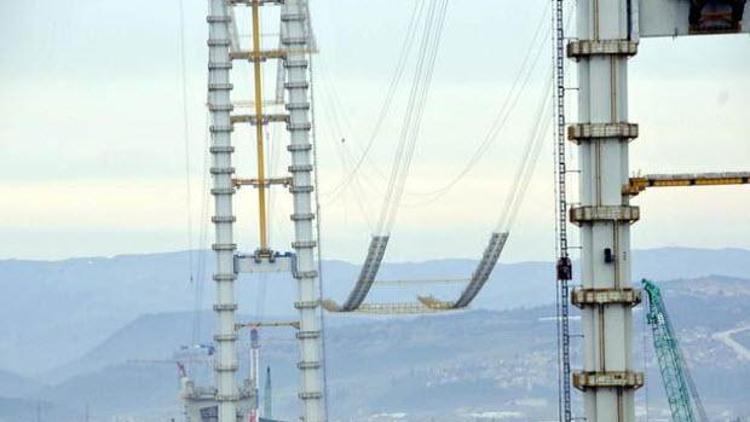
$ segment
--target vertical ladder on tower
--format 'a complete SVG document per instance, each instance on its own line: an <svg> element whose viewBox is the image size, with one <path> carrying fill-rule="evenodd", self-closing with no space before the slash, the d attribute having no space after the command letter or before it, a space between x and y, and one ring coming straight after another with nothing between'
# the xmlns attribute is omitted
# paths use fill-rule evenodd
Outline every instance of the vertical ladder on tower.
<svg viewBox="0 0 750 422"><path fill-rule="evenodd" d="M554 103L556 124L555 133L555 150L556 202L557 254L556 274L557 282L557 315L559 347L559 417L562 422L568 422L572 421L571 400L571 386L570 382L571 374L570 351L569 314L569 283L572 278L572 264L568 250L567 227L567 188L566 183L567 167L566 163L565 110L565 85L564 62L565 58L564 43L564 0L553 0L553 22L554 26L553 39L555 83Z"/></svg>

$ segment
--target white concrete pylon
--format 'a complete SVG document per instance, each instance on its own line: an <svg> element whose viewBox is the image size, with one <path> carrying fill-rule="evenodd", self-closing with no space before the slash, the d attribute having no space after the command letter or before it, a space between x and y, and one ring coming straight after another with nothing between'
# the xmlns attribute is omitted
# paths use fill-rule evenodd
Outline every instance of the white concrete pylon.
<svg viewBox="0 0 750 422"><path fill-rule="evenodd" d="M310 140L311 125L309 88L310 79L308 54L310 46L307 0L286 0L282 6L281 17L282 22L281 43L287 54L284 64L287 73L285 87L288 93L286 107L289 113L287 128L290 134L289 150L291 154L291 165L289 169L293 177L293 184L290 189L293 195L293 216L295 238L292 245L297 257L295 276L298 286L298 300L295 305L299 312L299 328L297 335L299 350L300 389L297 395L302 403L303 422L323 422L327 420L324 403L322 352L322 337L318 313L320 309L318 290L318 275L315 254L316 243L314 233L312 194L314 183L313 179L312 146Z"/></svg>
<svg viewBox="0 0 750 422"><path fill-rule="evenodd" d="M629 31L628 0L578 0L577 39L567 45L568 56L576 60L579 83L579 123L570 128L569 136L578 144L578 154L581 167L580 206L571 209L571 221L579 226L582 246L581 271L582 286L578 294L573 294L573 303L582 309L583 343L583 370L573 374L573 383L584 395L585 419L589 422L635 422L634 391L643 384L643 375L633 371L632 346L632 307L640 296L632 293L631 279L630 225L638 219L638 209L630 206L627 197L622 196L622 187L628 183L628 142L637 135L637 126L628 124L627 72L628 58L636 53L637 45Z"/></svg>
<svg viewBox="0 0 750 422"><path fill-rule="evenodd" d="M312 127L310 112L311 102L309 93L310 79L308 54L314 49L308 18L307 1L295 0L261 2L232 0L210 0L209 109L211 113L213 194L215 199L216 209L213 219L216 231L216 240L213 248L216 252L217 262L214 278L217 284L216 312L218 321L216 334L217 356L215 365L219 422L235 422L250 411L240 401L248 388L238 388L236 377L238 365L235 316L236 308L234 285L238 273L292 270L298 285L298 296L294 306L299 312L299 320L293 324L298 327L300 384L299 397L302 404L302 420L309 422L326 422L322 370L322 335L319 323L319 290L313 222L312 193L314 186L310 131ZM281 49L268 54L268 58L283 60L284 88L288 93L285 104L288 114L280 123L286 123L290 136L291 164L288 171L293 175L289 184L293 196L295 236L292 245L295 255L274 253L249 256L235 254L236 246L233 242L233 222L232 197L237 179L233 180L231 131L233 124L241 121L231 116L232 106L229 95L232 88L230 76L231 60L258 60L249 54L240 54L238 40L232 40L233 14L230 8L236 5L257 6L266 4L281 5ZM257 347L254 351L255 387L250 389L257 393Z"/></svg>
<svg viewBox="0 0 750 422"><path fill-rule="evenodd" d="M230 93L232 89L229 72L232 66L229 54L229 26L231 20L225 0L210 0L210 7L208 19L209 27L209 52L208 107L211 114L211 144L210 149L212 160L211 173L213 182L211 192L214 197L215 205L214 215L212 219L215 227L215 241L213 245L216 258L216 269L213 277L216 283L216 303L214 307L217 319L217 326L214 338L217 345L217 355L215 364L216 398L218 405L218 420L222 422L236 422L239 397L239 393L236 381L237 362L235 320L235 313L237 306L235 301L234 284L236 277L234 270L234 252L236 248L233 239L233 224L235 220L232 202L234 191L232 180L233 173L231 136L232 126L230 119L231 105Z"/></svg>

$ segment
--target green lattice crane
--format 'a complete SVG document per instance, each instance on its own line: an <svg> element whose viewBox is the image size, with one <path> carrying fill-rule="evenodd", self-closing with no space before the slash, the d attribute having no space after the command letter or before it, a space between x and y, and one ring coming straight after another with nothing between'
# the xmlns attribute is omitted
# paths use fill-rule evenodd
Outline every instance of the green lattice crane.
<svg viewBox="0 0 750 422"><path fill-rule="evenodd" d="M709 422L684 358L665 306L659 287L649 280L642 280L644 288L649 298L649 310L646 317L648 323L652 328L654 348L657 356L658 362L672 417L672 422Z"/></svg>

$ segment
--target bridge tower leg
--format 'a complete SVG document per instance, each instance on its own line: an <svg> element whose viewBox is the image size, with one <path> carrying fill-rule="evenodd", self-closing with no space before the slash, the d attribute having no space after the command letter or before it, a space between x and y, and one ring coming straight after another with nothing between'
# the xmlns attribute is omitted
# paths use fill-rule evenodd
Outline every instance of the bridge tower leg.
<svg viewBox="0 0 750 422"><path fill-rule="evenodd" d="M288 99L285 105L289 113L287 128L290 134L290 142L288 149L291 154L291 165L288 170L292 173L293 215L295 239L292 245L297 257L295 277L298 285L298 301L294 304L299 313L300 328L297 334L299 345L299 361L297 365L300 372L300 388L298 396L302 403L304 422L326 422L324 399L322 352L322 335L319 316L320 308L317 265L315 257L316 242L314 235L312 192L314 188L312 146L310 140L311 123L309 90L310 80L308 53L312 45L307 9L307 0L286 0L282 6L281 17L282 23L281 42L288 55L284 64L287 71L285 87L288 92Z"/></svg>
<svg viewBox="0 0 750 422"><path fill-rule="evenodd" d="M229 28L230 18L225 0L211 0L208 19L209 27L209 54L208 107L211 114L211 145L210 150L212 158L211 173L213 182L211 191L215 201L215 208L212 220L215 226L215 241L212 247L216 253L216 269L213 277L216 283L216 303L214 307L216 314L217 326L214 338L217 345L217 354L215 366L217 412L218 420L224 422L235 422L238 418L239 391L236 380L236 374L238 366L236 345L235 316L237 305L235 300L234 283L237 277L234 270L234 252L236 248L233 239L233 226L235 219L233 212L233 198L234 190L232 178L234 171L232 164L232 154L234 150L231 140L232 126L230 116L232 106L230 96L232 88L230 81L231 60L229 54Z"/></svg>
<svg viewBox="0 0 750 422"><path fill-rule="evenodd" d="M257 399L258 371L253 374L256 388L238 387L236 376L238 365L237 353L236 310L234 283L240 273L277 272L291 270L297 281L298 295L294 306L299 312L298 332L300 385L298 396L302 405L302 422L325 422L322 334L320 320L319 277L315 252L316 246L313 204L314 164L310 133L312 129L309 56L314 51L307 0L210 0L209 25L209 108L211 115L212 193L215 199L215 213L212 220L215 225L216 238L213 248L216 252L217 262L214 277L217 288L216 310L218 325L214 338L217 345L217 356L215 365L217 414L219 422L236 422L258 406L249 404L251 398ZM288 185L293 197L293 213L291 217L294 227L293 253L278 253L269 248L266 226L265 190L273 184ZM258 189L260 247L251 255L234 253L237 247L233 239L234 216L232 203L235 187L249 185ZM265 140L263 126L272 123L285 122L289 133L291 164L288 168L291 178L266 178L263 160ZM231 135L235 123L255 124L258 165L258 179L233 178L232 155L234 151ZM230 69L233 60L247 60L252 63L254 71L255 115L232 114ZM261 63L268 59L283 60L284 87L289 95L278 98L286 108L287 115L264 112L262 90ZM264 51L260 38L260 5L281 5L281 49ZM234 10L229 8L239 5L250 6L253 24L252 51L243 50L234 27Z"/></svg>
<svg viewBox="0 0 750 422"><path fill-rule="evenodd" d="M637 125L628 122L627 74L629 57L637 53L637 37L631 37L629 13L631 0L578 0L577 39L567 44L567 56L577 61L579 85L579 122L568 127L568 138L577 144L581 168L580 205L570 209L570 221L580 227L582 251L581 287L574 290L570 302L581 308L583 335L583 370L573 373L573 386L583 391L585 418L588 422L635 422L634 391L643 384L643 374L632 371L632 307L640 301L640 293L631 286L630 225L639 219L639 209L629 205L628 198L622 196L622 187L628 183L628 142L639 134Z"/></svg>

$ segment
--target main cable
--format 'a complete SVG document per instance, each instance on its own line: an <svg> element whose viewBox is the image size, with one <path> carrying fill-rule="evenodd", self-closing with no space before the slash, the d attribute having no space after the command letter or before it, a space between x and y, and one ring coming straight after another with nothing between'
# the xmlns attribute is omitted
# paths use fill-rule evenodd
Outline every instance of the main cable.
<svg viewBox="0 0 750 422"><path fill-rule="evenodd" d="M416 39L416 32L418 28L418 22L424 7L425 0L418 0L414 5L409 23L406 30L405 40L402 46L393 75L389 84L384 101L381 107L370 137L361 155L352 169L331 191L324 194L327 196L335 195L344 187L349 184L352 179L359 171L369 154L378 136L384 122L389 113L391 107L397 90L405 71L409 56Z"/></svg>
<svg viewBox="0 0 750 422"><path fill-rule="evenodd" d="M552 76L550 75L548 82L542 92L544 95L536 114L538 117L529 135L529 141L526 145L522 155L522 159L514 178L513 189L507 200L505 207L497 225L497 230L502 232L509 231L515 220L519 209L524 197L532 175L535 170L545 133L551 123L550 119L544 119L547 114L543 111L549 106L551 98L548 94L552 84Z"/></svg>
<svg viewBox="0 0 750 422"><path fill-rule="evenodd" d="M430 3L421 44L421 53L418 60L412 85L409 102L401 132L401 140L395 160L378 227L378 233L390 233L393 227L403 194L405 184L410 170L416 144L420 134L422 120L434 72L435 64L446 19L448 4L448 0L438 0Z"/></svg>
<svg viewBox="0 0 750 422"><path fill-rule="evenodd" d="M510 116L517 106L518 102L525 92L540 59L546 37L541 36L547 12L545 7L525 55L503 103L483 139L463 168L447 183L441 187L427 192L408 193L409 196L417 196L430 197L426 200L411 205L411 206L424 205L431 203L448 193L461 181L465 178L489 149L506 126ZM541 40L541 44L537 48L537 45Z"/></svg>
<svg viewBox="0 0 750 422"><path fill-rule="evenodd" d="M405 152L410 150L407 147L408 141L408 137L413 119L416 99L423 76L423 72L424 60L427 54L427 47L433 24L436 1L429 1L429 3L419 49L419 53L411 85L409 98L403 120L399 139L388 183L379 221L376 232L380 233L384 231L395 191L396 183L401 179L400 175L403 173L405 160L404 156Z"/></svg>

